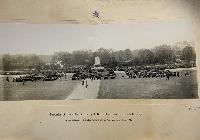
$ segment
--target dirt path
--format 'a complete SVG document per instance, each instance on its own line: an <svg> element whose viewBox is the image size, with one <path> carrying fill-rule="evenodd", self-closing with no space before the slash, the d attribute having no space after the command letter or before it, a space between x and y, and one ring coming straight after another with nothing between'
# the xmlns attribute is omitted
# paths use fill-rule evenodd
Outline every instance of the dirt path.
<svg viewBox="0 0 200 140"><path fill-rule="evenodd" d="M85 84L83 85L82 85L80 80L80 83L78 83L72 92L67 98L68 99L97 99L99 89L100 85L100 80L95 80L91 81L90 79L86 79L86 80L88 84L88 85L87 89Z"/></svg>

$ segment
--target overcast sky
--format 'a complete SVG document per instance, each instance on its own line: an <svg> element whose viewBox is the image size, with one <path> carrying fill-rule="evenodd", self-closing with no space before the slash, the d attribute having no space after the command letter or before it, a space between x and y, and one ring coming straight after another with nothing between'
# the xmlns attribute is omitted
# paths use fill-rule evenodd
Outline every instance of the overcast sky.
<svg viewBox="0 0 200 140"><path fill-rule="evenodd" d="M100 24L96 25L74 24L6 24L0 23L0 54L9 53L13 54L20 53L22 54L27 53L48 54L52 54L58 51L70 51L81 49L88 49L95 50L101 47L106 48L112 48L116 50L129 48L130 49L151 48L158 45L165 44L173 44L179 41L193 41L193 30L191 22L181 21L177 21L173 22L138 22L126 24Z"/></svg>

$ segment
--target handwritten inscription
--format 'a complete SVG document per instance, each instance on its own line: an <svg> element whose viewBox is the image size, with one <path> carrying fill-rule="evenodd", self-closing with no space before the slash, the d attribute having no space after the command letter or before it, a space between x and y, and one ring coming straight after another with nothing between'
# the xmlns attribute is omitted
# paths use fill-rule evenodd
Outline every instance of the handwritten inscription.
<svg viewBox="0 0 200 140"><path fill-rule="evenodd" d="M200 106L194 105L185 105L185 108L190 111L195 111L200 110Z"/></svg>

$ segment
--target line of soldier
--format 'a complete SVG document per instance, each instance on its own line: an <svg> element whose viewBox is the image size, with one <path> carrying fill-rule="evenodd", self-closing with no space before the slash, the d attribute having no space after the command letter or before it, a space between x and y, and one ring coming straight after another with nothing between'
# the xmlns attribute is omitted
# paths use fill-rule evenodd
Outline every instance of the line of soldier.
<svg viewBox="0 0 200 140"><path fill-rule="evenodd" d="M134 71L129 70L127 71L126 72L126 76L127 74L128 78L132 79L139 78L155 78L153 77L158 78L158 77L162 78L166 77L166 80L169 80L171 76L172 77L180 77L180 72L172 72L168 70L164 71L163 70L151 71L147 71L133 70ZM189 75L189 72L185 72L184 74L185 76Z"/></svg>

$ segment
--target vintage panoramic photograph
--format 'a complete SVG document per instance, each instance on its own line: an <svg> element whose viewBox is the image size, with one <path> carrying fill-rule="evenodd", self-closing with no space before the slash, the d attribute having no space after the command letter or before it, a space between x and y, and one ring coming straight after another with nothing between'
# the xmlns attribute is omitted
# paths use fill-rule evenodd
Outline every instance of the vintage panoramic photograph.
<svg viewBox="0 0 200 140"><path fill-rule="evenodd" d="M6 101L37 100L57 100L80 99L189 99L198 98L198 85L197 78L196 57L192 23L186 21L179 20L175 21L153 21L135 22L123 24L100 24L96 25L78 24L18 24L0 23L0 101Z"/></svg>

